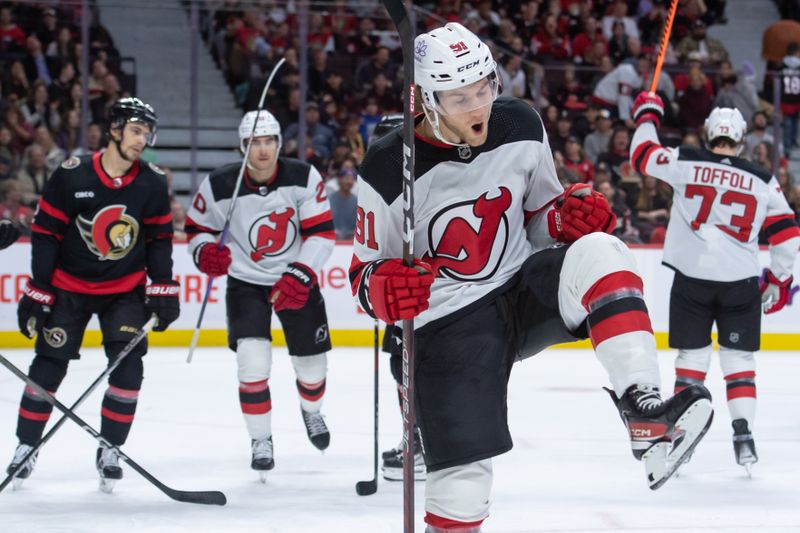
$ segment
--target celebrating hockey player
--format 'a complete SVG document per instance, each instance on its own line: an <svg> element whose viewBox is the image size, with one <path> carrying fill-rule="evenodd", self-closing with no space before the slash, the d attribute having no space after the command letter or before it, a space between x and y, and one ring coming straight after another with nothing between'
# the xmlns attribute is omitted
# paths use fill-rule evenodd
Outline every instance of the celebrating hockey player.
<svg viewBox="0 0 800 533"><path fill-rule="evenodd" d="M282 142L280 125L268 111L251 111L243 116L239 129L240 147L243 152L256 124L245 172L231 220L228 244L220 247L217 241L232 199L241 165L237 163L216 169L202 183L187 214L186 230L190 238L189 250L199 270L214 277L228 274L226 300L229 346L237 355L240 404L251 439L252 468L263 474L274 467L271 415L272 407L269 384L272 362L271 314L274 309L281 322L296 375L302 417L310 442L321 451L329 446L330 434L320 411L326 386L327 352L331 347L325 307L315 272L321 268L332 253L335 237L331 211L320 174L310 165L294 159L278 157Z"/></svg>
<svg viewBox="0 0 800 533"><path fill-rule="evenodd" d="M28 375L46 390L55 393L64 377L70 360L78 358L85 329L92 315L98 315L106 356L111 363L152 314L158 318L154 331L164 331L179 315L179 287L172 274L172 218L166 180L162 169L138 159L144 148L155 143L157 119L152 107L135 98L121 98L110 108L109 145L106 151L65 160L47 182L32 227L32 275L18 307L19 330L30 338L36 337L35 354ZM133 421L143 375L142 358L147 350L147 342L142 340L111 374L102 404L101 436L116 447L125 443ZM15 469L41 437L53 407L27 387L21 399L17 430L20 442L8 471ZM103 489L110 490L122 474L116 449L99 447L95 458ZM18 480L29 477L36 461L34 455L17 474Z"/></svg>
<svg viewBox="0 0 800 533"><path fill-rule="evenodd" d="M607 234L616 220L603 196L581 183L564 191L559 183L541 117L517 98L498 98L496 64L487 46L460 24L453 23L418 36L415 42L415 75L424 114L417 117L415 149L415 266L407 267L402 260L402 138L398 130L373 143L362 164L351 279L354 295L366 312L389 323L415 317L416 413L427 468L425 518L429 532L455 531L460 533L478 531L489 510L493 457L512 449L507 419L506 388L513 361L533 355L552 344L589 336L613 386L612 396L630 435L634 456L644 460L649 484L653 489L665 482L701 438L712 418L710 395L702 386L688 387L668 401L661 401L656 347L634 258L622 242Z"/></svg>
<svg viewBox="0 0 800 533"><path fill-rule="evenodd" d="M705 122L705 134L709 149L684 146L673 149L661 147L656 133L664 110L659 96L643 92L637 96L633 110L637 126L631 148L631 163L638 172L664 181L674 188L673 204L664 247L663 263L675 271L670 301L669 345L677 350L675 391L679 392L689 385L703 383L710 364L712 324L717 323L720 365L727 384L727 398L733 426L733 443L737 463L748 468L758 460L752 434L756 403L755 365L754 352L760 349L761 311L768 314L780 311L788 302L794 264L800 244L800 232L791 209L776 179L765 168L739 157L747 125L738 109L715 108ZM770 266L764 281L759 287L758 237L762 228L769 242Z"/></svg>

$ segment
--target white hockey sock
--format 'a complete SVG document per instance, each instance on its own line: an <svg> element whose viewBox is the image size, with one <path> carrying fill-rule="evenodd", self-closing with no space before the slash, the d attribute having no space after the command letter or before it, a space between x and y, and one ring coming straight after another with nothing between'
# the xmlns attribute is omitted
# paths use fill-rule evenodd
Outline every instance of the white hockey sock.
<svg viewBox="0 0 800 533"><path fill-rule="evenodd" d="M680 349L675 364L676 376L674 392L677 393L684 389L690 385L701 384L705 381L710 362L712 347L710 344L708 346L697 349Z"/></svg>
<svg viewBox="0 0 800 533"><path fill-rule="evenodd" d="M291 356L291 360L295 370L297 378L296 383L302 409L307 412L319 412L321 409L326 385L327 363L327 353L308 356Z"/></svg>
<svg viewBox="0 0 800 533"><path fill-rule="evenodd" d="M754 353L720 347L720 363L726 383L728 406L732 420L743 418L747 420L749 429L753 430L756 408L755 358Z"/></svg>
<svg viewBox="0 0 800 533"><path fill-rule="evenodd" d="M259 440L269 437L271 433L271 412L272 408L269 384L269 380L271 369L271 343L265 338L247 338L238 340L237 355L240 403L246 426L251 439Z"/></svg>

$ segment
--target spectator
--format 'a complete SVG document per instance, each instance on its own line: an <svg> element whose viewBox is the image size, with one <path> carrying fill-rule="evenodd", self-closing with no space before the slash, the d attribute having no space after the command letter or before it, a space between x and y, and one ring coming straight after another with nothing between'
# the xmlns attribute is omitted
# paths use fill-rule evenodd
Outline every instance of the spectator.
<svg viewBox="0 0 800 533"><path fill-rule="evenodd" d="M593 101L599 105L608 109L616 109L619 118L624 121L629 128L633 126L630 112L633 102L632 93L642 87L642 81L634 66L623 63L612 70L600 80L594 90Z"/></svg>
<svg viewBox="0 0 800 533"><path fill-rule="evenodd" d="M789 173L788 164L784 162L780 165L777 177L777 179L784 194L789 204L795 212L795 218L797 219L800 214L800 186L795 186L791 174Z"/></svg>
<svg viewBox="0 0 800 533"><path fill-rule="evenodd" d="M377 51L380 40L375 33L375 23L371 18L365 17L360 20L358 32L348 40L346 47L347 54L354 57L363 57L372 55Z"/></svg>
<svg viewBox="0 0 800 533"><path fill-rule="evenodd" d="M702 144L701 140L698 134L694 132L688 132L684 134L684 135L681 141L681 146L688 146L696 148L701 148Z"/></svg>
<svg viewBox="0 0 800 533"><path fill-rule="evenodd" d="M382 116L378 106L374 99L368 99L361 117L360 130L363 139L365 143L368 143L369 138L371 137L376 126L380 121Z"/></svg>
<svg viewBox="0 0 800 533"><path fill-rule="evenodd" d="M49 177L49 174L46 166L45 153L44 149L35 142L27 148L22 162L22 166L17 175L16 180L21 197L22 203L28 206L35 206L40 198L45 184Z"/></svg>
<svg viewBox="0 0 800 533"><path fill-rule="evenodd" d="M329 195L329 199L333 217L333 221L337 240L352 240L354 234L355 228L357 204L357 198L353 191L357 175L355 169L349 168L343 168L339 173L336 178L338 186L338 190Z"/></svg>
<svg viewBox="0 0 800 533"><path fill-rule="evenodd" d="M273 114L281 126L282 131L285 131L292 123L296 122L300 112L301 106L301 102L300 98L301 94L299 88L293 88L289 91L286 103L273 108Z"/></svg>
<svg viewBox="0 0 800 533"><path fill-rule="evenodd" d="M359 165L363 158L367 145L361 132L361 128L362 120L360 116L352 115L347 121L344 129L343 142L348 145L350 154L355 157Z"/></svg>
<svg viewBox="0 0 800 533"><path fill-rule="evenodd" d="M45 8L42 13L42 18L38 29L36 29L35 34L44 49L48 48L50 44L56 40L59 32L58 21L56 10L52 8Z"/></svg>
<svg viewBox="0 0 800 533"><path fill-rule="evenodd" d="M563 80L558 88L555 92L554 98L560 107L568 109L582 109L586 104L584 103L588 94L585 88L576 75L575 66L571 64L565 64L563 72ZM505 93L505 84L502 84L503 88Z"/></svg>
<svg viewBox="0 0 800 533"><path fill-rule="evenodd" d="M635 206L634 224L638 230L641 237L645 242L651 242L654 232L660 229L656 235L660 235L660 242L663 242L663 236L669 217L669 211L671 207L671 189L666 183L662 182L651 176L643 176L641 188Z"/></svg>
<svg viewBox="0 0 800 533"><path fill-rule="evenodd" d="M762 142L767 142L774 145L774 136L767 130L768 122L767 114L763 111L758 111L752 115L752 128L745 138L745 147L741 157L753 160L755 155L755 149L758 144Z"/></svg>
<svg viewBox="0 0 800 533"><path fill-rule="evenodd" d="M612 34L608 44L608 53L614 64L619 64L625 59L631 56L631 52L629 49L629 37L625 32L625 24L621 21L614 21L612 28Z"/></svg>
<svg viewBox="0 0 800 533"><path fill-rule="evenodd" d="M626 0L616 0L612 6L609 14L603 17L602 22L602 31L607 40L611 41L613 34L613 28L615 23L621 23L624 28L624 33L632 37L639 39L639 31L636 22L632 17L628 16L628 6Z"/></svg>
<svg viewBox="0 0 800 533"><path fill-rule="evenodd" d="M17 181L12 179L8 179L0 182L0 219L5 219L12 220L18 227L24 235L30 235L30 227L33 217L33 210L22 203L22 196Z"/></svg>
<svg viewBox="0 0 800 533"><path fill-rule="evenodd" d="M96 122L94 122L89 124L87 131L87 149L85 150L79 147L74 150L70 155L73 156L77 156L95 153L104 147L104 129L102 125Z"/></svg>
<svg viewBox="0 0 800 533"><path fill-rule="evenodd" d="M618 185L622 179L630 173L629 154L630 136L629 129L622 127L618 127L613 132L610 139L607 151L599 155L597 166L603 163L607 166L611 175L612 184Z"/></svg>
<svg viewBox="0 0 800 533"><path fill-rule="evenodd" d="M95 59L91 65L91 74L89 77L88 84L89 100L95 100L103 95L104 80L108 72L106 65L101 59Z"/></svg>
<svg viewBox="0 0 800 533"><path fill-rule="evenodd" d="M52 79L48 63L43 52L41 43L35 35L31 35L26 39L27 55L25 60L28 77L32 79L38 79L43 81L47 87L52 83Z"/></svg>
<svg viewBox="0 0 800 533"><path fill-rule="evenodd" d="M755 92L751 91L739 81L739 77L734 73L732 73L721 79L721 85L712 106L715 107L738 108L746 122L750 123L754 114L758 108L757 96Z"/></svg>
<svg viewBox="0 0 800 533"><path fill-rule="evenodd" d="M63 162L66 157L65 153L54 141L49 129L44 126L39 126L34 133L34 141L43 149L45 156L45 165L48 178L57 167Z"/></svg>
<svg viewBox="0 0 800 533"><path fill-rule="evenodd" d="M173 232L174 238L181 241L187 241L187 235L185 231L186 217L186 210L181 202L173 198L170 203L172 216Z"/></svg>
<svg viewBox="0 0 800 533"><path fill-rule="evenodd" d="M111 73L107 73L104 78L103 83L103 91L100 96L91 101L90 105L92 118L94 121L106 123L108 120L108 114L110 109L117 100L122 97L120 85L116 76Z"/></svg>
<svg viewBox="0 0 800 533"><path fill-rule="evenodd" d="M67 63L72 63L78 59L76 55L75 43L72 32L68 26L62 26L58 31L57 38L48 44L46 50L46 56L61 60L62 66Z"/></svg>
<svg viewBox="0 0 800 533"><path fill-rule="evenodd" d="M611 112L607 109L600 109L596 121L596 127L594 131L586 136L584 140L583 147L585 153L588 160L593 164L597 163L598 157L601 153L607 151L612 134L612 125Z"/></svg>
<svg viewBox="0 0 800 533"><path fill-rule="evenodd" d="M524 97L527 85L526 76L522 66L522 58L517 55L512 55L508 54L502 58L498 67L498 74L501 86L503 87L504 94L511 95L520 98Z"/></svg>
<svg viewBox="0 0 800 533"><path fill-rule="evenodd" d="M707 78L698 67L689 72L689 81L690 85L678 99L679 112L678 116L681 126L687 129L698 131L703 126L705 118L709 115L713 107L711 98L705 89Z"/></svg>
<svg viewBox="0 0 800 533"><path fill-rule="evenodd" d="M631 224L632 212L626 203L624 193L611 183L608 168L604 164L600 164L597 169L595 187L599 192L605 196L609 204L617 219L617 224L612 234L625 242L632 243L641 243L638 232Z"/></svg>
<svg viewBox="0 0 800 533"><path fill-rule="evenodd" d="M19 100L26 98L29 94L31 89L31 85L22 61L16 60L11 63L11 65L3 82L3 97L9 98L13 93Z"/></svg>
<svg viewBox="0 0 800 533"><path fill-rule="evenodd" d="M13 142L13 138L11 130L0 121L0 157L7 159L10 170L16 168L18 161L18 155L12 144Z"/></svg>
<svg viewBox="0 0 800 533"><path fill-rule="evenodd" d="M59 71L58 76L48 88L49 98L52 102L56 102L59 106L64 102L68 100L70 96L70 89L72 84L75 79L75 66L70 62L64 62Z"/></svg>
<svg viewBox="0 0 800 533"><path fill-rule="evenodd" d="M588 53L596 42L606 43L607 41L603 35L596 18L590 16L584 22L583 32L576 35L572 42L572 51L573 57L576 63L584 62ZM604 50L603 55L606 54Z"/></svg>
<svg viewBox="0 0 800 533"><path fill-rule="evenodd" d="M572 128L572 120L568 111L562 110L556 123L556 127L550 136L549 143L552 151L564 154L565 150L565 145L569 137L573 135Z"/></svg>
<svg viewBox="0 0 800 533"><path fill-rule="evenodd" d="M356 88L364 92L369 91L372 87L375 77L380 73L384 74L387 80L393 84L396 79L396 67L391 60L390 51L387 47L381 45L372 56L370 61L361 66L356 73Z"/></svg>
<svg viewBox="0 0 800 533"><path fill-rule="evenodd" d="M558 18L553 14L547 14L540 29L530 42L530 51L537 59L546 63L560 62L568 59L571 55L570 43L566 36L560 33L558 27Z"/></svg>
<svg viewBox="0 0 800 533"><path fill-rule="evenodd" d="M12 180L13 178L12 159L0 151L0 183L6 180Z"/></svg>
<svg viewBox="0 0 800 533"><path fill-rule="evenodd" d="M320 123L320 113L318 104L312 101L307 103L305 109L305 115L307 136L311 141L311 146L306 148L312 148L315 153L323 159L328 158L332 152L335 139L334 133L326 126ZM289 125L284 134L284 142L291 140L297 141L299 124L296 122Z"/></svg>
<svg viewBox="0 0 800 533"><path fill-rule="evenodd" d="M17 153L21 153L24 148L33 140L33 128L25 122L23 113L17 105L12 104L7 107L5 114L5 122L12 134L12 141L11 146Z"/></svg>
<svg viewBox="0 0 800 533"><path fill-rule="evenodd" d="M780 74L781 100L780 108L783 116L783 143L784 153L789 155L792 148L796 145L800 120L800 43L793 42L788 45L786 55L783 59Z"/></svg>
<svg viewBox="0 0 800 533"><path fill-rule="evenodd" d="M42 80L36 80L33 85L30 92L30 96L27 100L21 107L25 123L34 128L44 125L49 128L57 128L60 122L60 118L58 114L56 102L50 102L46 85Z"/></svg>
<svg viewBox="0 0 800 533"><path fill-rule="evenodd" d="M24 51L26 37L26 33L14 22L13 18L12 7L4 6L0 8L0 53L13 52L19 52Z"/></svg>
<svg viewBox="0 0 800 533"><path fill-rule="evenodd" d="M699 60L705 65L712 64L716 65L723 61L729 60L729 55L723 44L719 40L706 36L706 25L701 19L697 19L692 24L691 32L679 42L677 49L680 60L686 60L691 52L697 52Z"/></svg>
<svg viewBox="0 0 800 533"><path fill-rule="evenodd" d="M590 183L594 180L594 166L586 157L581 147L580 140L575 136L569 136L564 146L564 166L579 182Z"/></svg>
<svg viewBox="0 0 800 533"><path fill-rule="evenodd" d="M56 133L55 143L67 154L71 154L79 145L80 141L79 137L80 133L80 111L72 109L65 112L62 117L60 127Z"/></svg>
<svg viewBox="0 0 800 533"><path fill-rule="evenodd" d="M365 99L367 101L374 100L382 113L391 113L401 110L401 104L399 92L393 89L390 82L383 72L379 72L375 77L372 84L372 88L367 93Z"/></svg>
<svg viewBox="0 0 800 533"><path fill-rule="evenodd" d="M753 161L757 163L772 172L773 172L773 144L765 141L762 141L755 146Z"/></svg>

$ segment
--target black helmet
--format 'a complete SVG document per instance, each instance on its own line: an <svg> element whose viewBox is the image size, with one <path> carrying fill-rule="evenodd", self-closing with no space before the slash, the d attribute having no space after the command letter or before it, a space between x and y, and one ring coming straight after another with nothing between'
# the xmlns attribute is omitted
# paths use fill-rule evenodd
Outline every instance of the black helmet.
<svg viewBox="0 0 800 533"><path fill-rule="evenodd" d="M143 123L150 127L151 132L148 138L148 145L153 146L156 140L157 117L153 108L139 99L134 97L125 97L116 101L110 109L109 114L109 127L122 129L129 122L138 122Z"/></svg>

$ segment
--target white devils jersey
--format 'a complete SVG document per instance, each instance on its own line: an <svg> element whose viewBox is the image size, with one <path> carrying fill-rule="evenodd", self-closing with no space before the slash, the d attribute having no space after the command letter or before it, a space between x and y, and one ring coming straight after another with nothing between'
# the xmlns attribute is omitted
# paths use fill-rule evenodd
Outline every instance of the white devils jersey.
<svg viewBox="0 0 800 533"><path fill-rule="evenodd" d="M229 269L229 275L239 280L265 286L273 285L284 272L289 263L300 262L317 271L325 264L333 249L335 237L331 211L321 176L311 165L290 158L279 158L276 174L267 184L254 183L245 173L233 213L226 244L231 249L232 263ZM187 214L186 231L189 236L189 252L195 258L195 251L203 244L217 241L222 230L237 180L240 164L234 163L213 171L202 183Z"/></svg>
<svg viewBox="0 0 800 533"><path fill-rule="evenodd" d="M800 239L800 232L794 219L794 214L783 194L776 179L764 168L741 158L716 154L707 150L687 146L671 149L660 146L654 124L644 123L636 130L631 147L631 163L639 174L646 174L669 183L674 189L673 204L664 247L663 263L691 278L724 282L741 280L759 275L758 248L759 233L763 228L770 244L773 273L782 280L791 274Z"/></svg>
<svg viewBox="0 0 800 533"><path fill-rule="evenodd" d="M467 149L416 139L414 198L415 234L415 256L433 266L437 274L431 290L430 307L415 319L416 328L453 313L503 287L513 276L531 253L554 243L547 230L546 211L563 189L558 180L541 118L532 108L517 98L498 98L494 104L488 125L488 139L481 147ZM377 140L370 147L361 167L353 261L350 274L354 295L366 312L373 314L368 299L369 276L380 259L402 258L403 197L402 190L403 149L401 126Z"/></svg>

